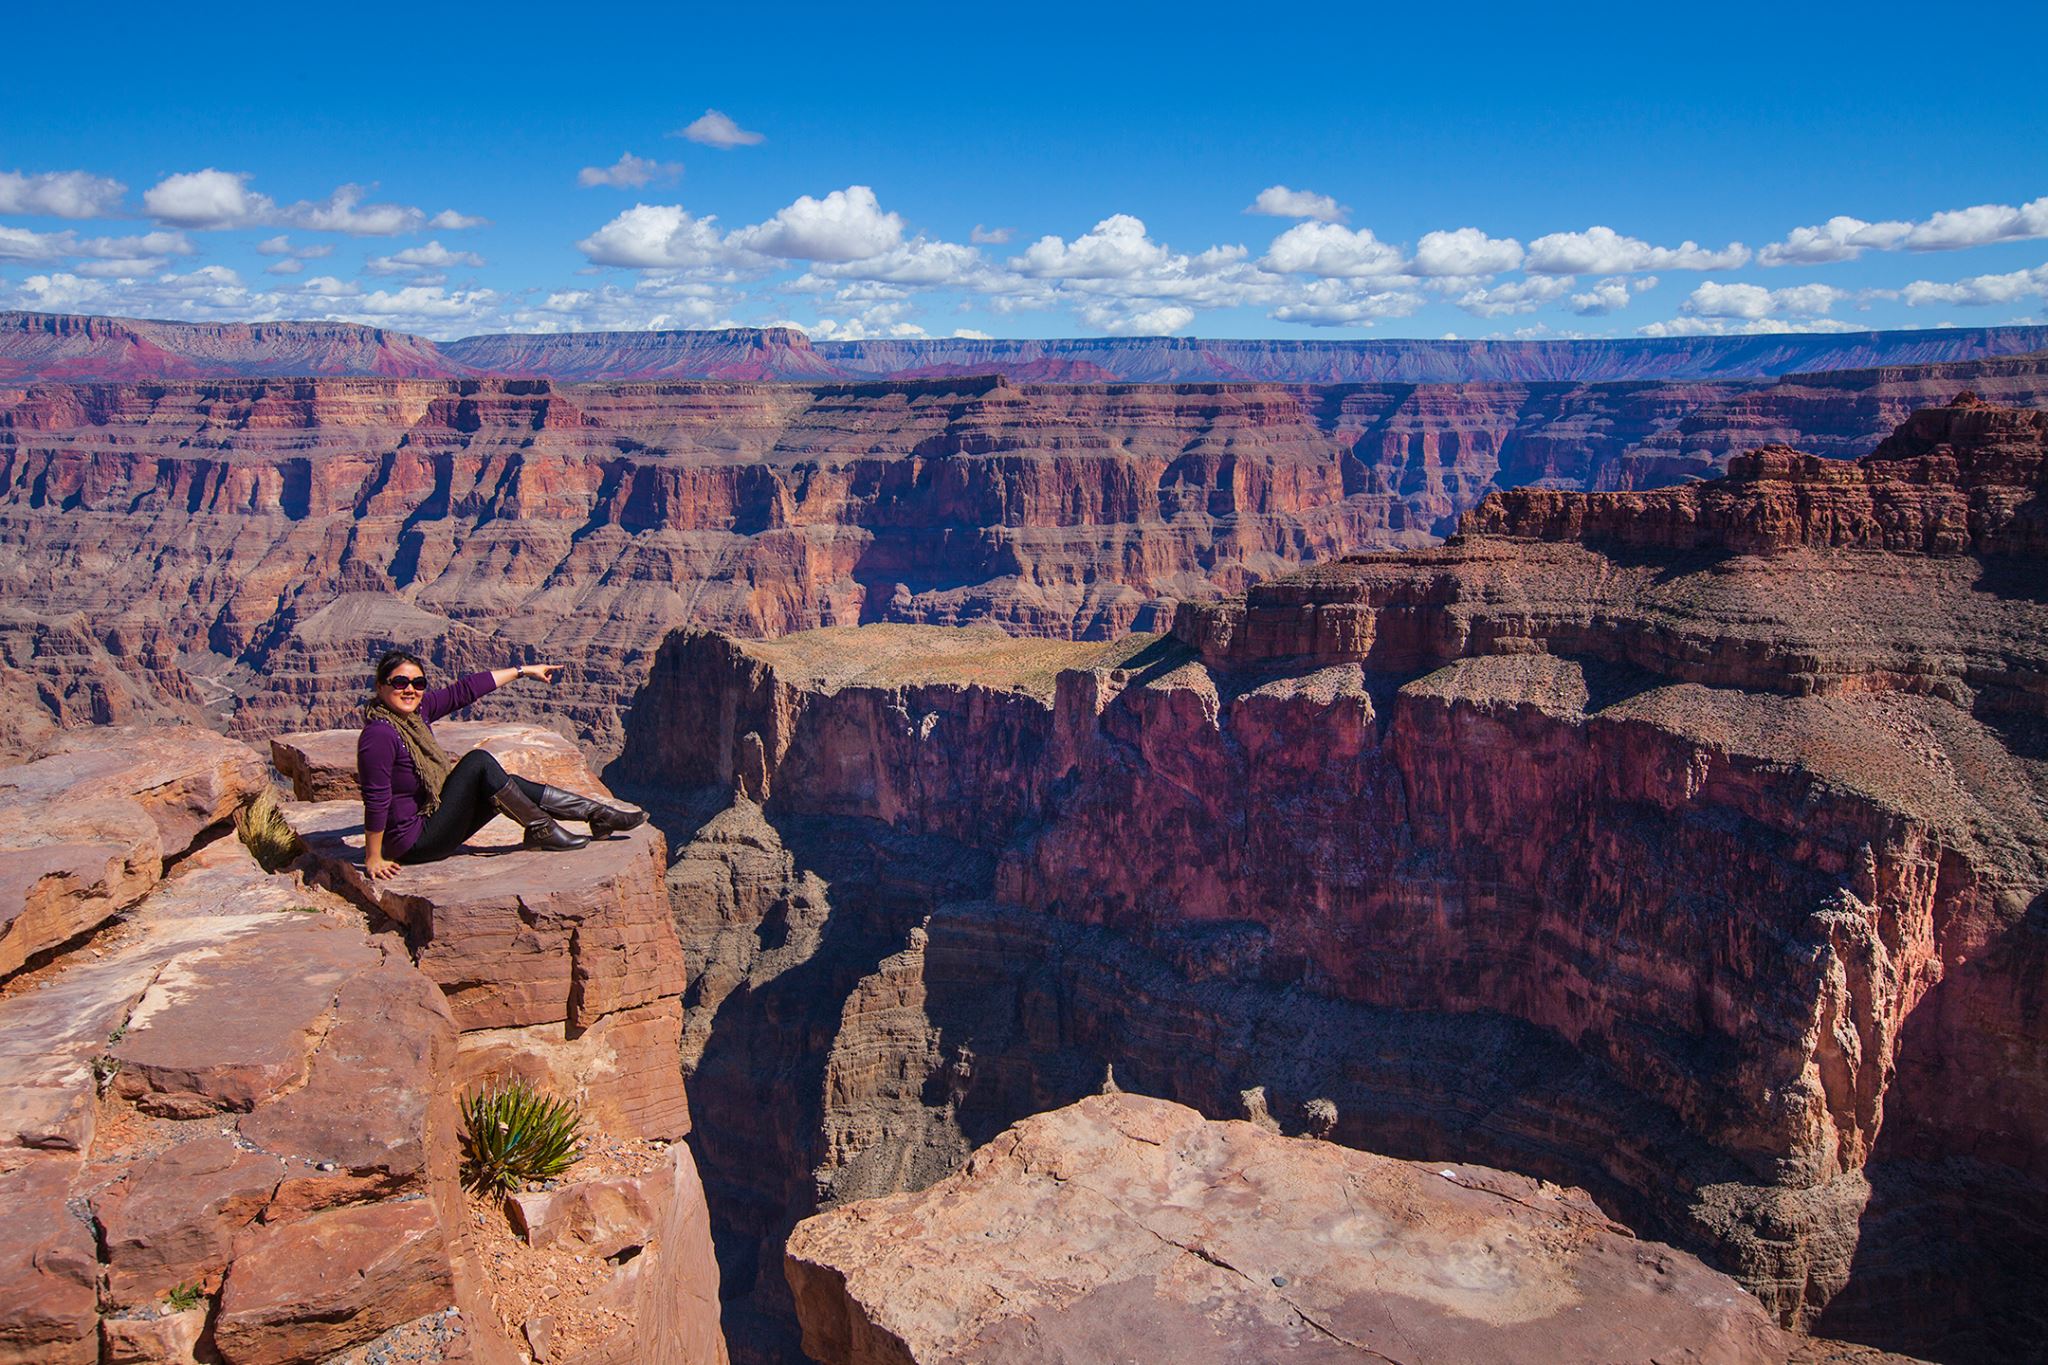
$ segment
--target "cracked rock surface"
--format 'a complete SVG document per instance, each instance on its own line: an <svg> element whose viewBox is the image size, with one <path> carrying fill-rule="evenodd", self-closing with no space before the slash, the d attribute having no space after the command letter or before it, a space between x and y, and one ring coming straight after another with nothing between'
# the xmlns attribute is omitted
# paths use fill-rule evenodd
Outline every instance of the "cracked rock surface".
<svg viewBox="0 0 2048 1365"><path fill-rule="evenodd" d="M978 1151L961 1171L923 1192L855 1202L798 1225L785 1259L809 1354L829 1365L1072 1360L1530 1361L1784 1361L1793 1343L1733 1280L1664 1245L1640 1240L1602 1214L1582 1192L1477 1165L1403 1161L1269 1131L1250 1122L1206 1120L1190 1108L1146 1097L1110 1093L1023 1121Z"/></svg>

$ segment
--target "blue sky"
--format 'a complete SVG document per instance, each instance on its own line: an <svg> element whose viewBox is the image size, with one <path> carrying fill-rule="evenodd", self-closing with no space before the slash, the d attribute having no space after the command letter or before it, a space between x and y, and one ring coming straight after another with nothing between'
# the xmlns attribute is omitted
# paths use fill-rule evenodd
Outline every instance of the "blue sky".
<svg viewBox="0 0 2048 1365"><path fill-rule="evenodd" d="M44 6L9 20L9 75L0 85L0 307L201 319L346 318L451 338L473 332L798 323L814 335L1603 336L2041 322L2048 309L2048 83L2039 78L2048 6L1433 7L1132 5L1067 8L907 5L884 7L498 6L459 18L433 6L211 7L200 17L104 5L87 25Z"/></svg>

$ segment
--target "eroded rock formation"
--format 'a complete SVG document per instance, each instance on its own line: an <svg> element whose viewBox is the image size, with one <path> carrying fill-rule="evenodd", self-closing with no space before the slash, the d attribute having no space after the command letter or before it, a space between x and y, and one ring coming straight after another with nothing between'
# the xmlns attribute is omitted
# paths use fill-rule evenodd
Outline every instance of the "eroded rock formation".
<svg viewBox="0 0 2048 1365"><path fill-rule="evenodd" d="M1646 488L1715 469L1757 439L1794 440L1811 454L1858 455L1960 368L1991 395L2030 405L2048 401L2048 361L2035 357L1766 381L1094 387L1013 384L986 377L860 385L705 383L563 385L545 380L279 379L115 385L35 384L0 405L0 581L18 614L0 616L0 690L24 715L0 735L20 753L53 725L206 717L247 738L346 720L378 649L405 643L448 671L546 656L571 665L549 710L601 755L616 750L622 716L666 632L707 625L747 636L881 620L996 624L1020 634L1088 639L1165 626L1174 607L1360 549L1429 544L1490 491L1518 486ZM483 714L510 719L516 700L491 698Z"/></svg>
<svg viewBox="0 0 2048 1365"><path fill-rule="evenodd" d="M463 927L477 942L468 969L501 968L508 996L552 995L520 1016L475 1027L486 982L434 973L456 957L452 924L489 894L456 875L396 884L418 942L314 883L334 876L315 858L270 875L225 827L268 783L255 752L202 729L98 729L67 736L59 753L0 773L10 845L0 899L0 1213L0 1362L138 1361L274 1365L316 1359L514 1362L519 1272L556 1274L548 1247L490 1245L491 1207L466 1200L457 1185L457 1096L486 1077L520 1074L582 1101L599 1152L564 1178L555 1196L568 1206L587 1180L630 1200L636 1212L550 1304L568 1322L552 1358L577 1364L721 1362L715 1274L700 1184L682 1136L688 1112L676 1066L675 999L642 1001L645 978L675 954L673 930L659 902L660 838L619 841L609 870L587 861L581 900L564 878ZM529 911L549 925L574 921L570 967L557 972L558 940L529 945L539 967L504 960ZM473 736L523 758L582 763L562 740L518 728ZM480 882L541 883L517 852L466 861ZM317 738L282 744L306 786L333 787ZM289 807L319 849L332 804ZM630 1169L578 1175L593 1160Z"/></svg>
<svg viewBox="0 0 2048 1365"><path fill-rule="evenodd" d="M1612 1362L1697 1361L1704 1365L1781 1365L1791 1346L1751 1295L1682 1252L1634 1238L1578 1191L1479 1166L1399 1161L1310 1139L1285 1137L1249 1122L1212 1122L1180 1104L1110 1094L1025 1120L979 1151L956 1173L923 1192L858 1202L798 1225L786 1261L808 1354L825 1365L1084 1360Z"/></svg>
<svg viewBox="0 0 2048 1365"><path fill-rule="evenodd" d="M1921 414L1860 465L1760 451L1722 481L1638 494L1495 493L1444 549L1357 558L1282 577L1218 605L1182 607L1171 636L1080 646L895 626L749 642L702 634L670 641L635 712L618 772L629 782L731 800L683 849L669 882L691 975L685 1051L704 1128L759 1107L758 1075L802 1076L801 1103L741 1152L709 1138L702 1153L739 1322L766 1333L790 1312L772 1252L809 1207L928 1183L1017 1118L1092 1094L1110 1064L1123 1085L1226 1117L1252 1113L1391 1155L1484 1162L1572 1183L1739 1278L1781 1321L1964 1357L2017 1357L2046 1330L2023 1270L2048 1244L2048 1043L2042 1007L2048 620L2041 593L2048 417L1965 400Z"/></svg>
<svg viewBox="0 0 2048 1365"><path fill-rule="evenodd" d="M483 335L442 343L384 329L324 322L189 323L0 311L0 379L159 379L261 375L506 375L564 380L691 379L791 380L896 379L1002 374L1020 382L1096 383L1572 381L1757 377L1793 371L1926 364L2040 350L2048 345L2048 328L2006 327L1589 341L1233 340L1174 338L1016 340L949 338L815 343L794 328Z"/></svg>

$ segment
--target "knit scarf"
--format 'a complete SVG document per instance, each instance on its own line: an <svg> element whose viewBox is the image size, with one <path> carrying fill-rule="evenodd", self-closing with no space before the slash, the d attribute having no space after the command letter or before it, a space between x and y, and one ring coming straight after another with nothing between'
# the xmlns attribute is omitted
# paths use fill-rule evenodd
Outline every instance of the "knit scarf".
<svg viewBox="0 0 2048 1365"><path fill-rule="evenodd" d="M427 799L421 809L422 816L430 816L439 805L441 793L452 766L447 756L434 738L429 727L418 713L401 713L373 696L363 706L364 724L377 719L389 723L398 733L427 792Z"/></svg>

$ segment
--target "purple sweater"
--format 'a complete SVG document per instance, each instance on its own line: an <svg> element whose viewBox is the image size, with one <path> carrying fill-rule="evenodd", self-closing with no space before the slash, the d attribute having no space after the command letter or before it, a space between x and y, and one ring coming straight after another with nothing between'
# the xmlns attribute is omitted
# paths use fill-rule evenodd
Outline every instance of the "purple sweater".
<svg viewBox="0 0 2048 1365"><path fill-rule="evenodd" d="M417 842L423 825L421 810L428 793L395 726L380 719L364 726L358 739L358 777L364 805L364 830L369 833L384 831L383 856L391 860L400 857ZM450 685L426 691L419 713L431 731L431 722L466 707L497 688L491 672L477 672Z"/></svg>

